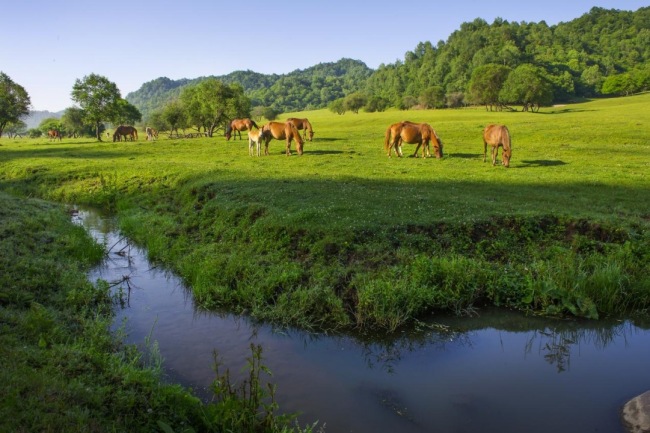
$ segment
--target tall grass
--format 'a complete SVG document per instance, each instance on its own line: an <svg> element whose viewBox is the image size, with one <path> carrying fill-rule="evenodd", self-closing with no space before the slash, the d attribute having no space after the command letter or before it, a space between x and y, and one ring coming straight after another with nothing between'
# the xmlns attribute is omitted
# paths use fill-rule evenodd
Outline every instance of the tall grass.
<svg viewBox="0 0 650 433"><path fill-rule="evenodd" d="M67 202L86 203L116 210L125 231L148 248L152 257L176 268L192 287L198 300L207 307L226 307L264 319L316 328L367 327L395 328L419 316L442 308L464 313L485 303L556 314L573 314L589 317L648 309L647 259L650 206L647 112L650 105L650 94L543 109L541 113L489 112L482 108L335 115L325 110L284 114L309 118L315 130L314 142L306 142L304 156L284 156L284 142L271 141L269 157L249 157L246 140L226 140L222 137L130 143L98 143L84 139L50 143L45 140L4 140L0 149L0 185L3 190ZM406 120L430 122L444 142L444 159L388 158L383 149L384 132L390 123ZM510 169L483 162L482 128L488 123L506 123L514 139Z"/></svg>

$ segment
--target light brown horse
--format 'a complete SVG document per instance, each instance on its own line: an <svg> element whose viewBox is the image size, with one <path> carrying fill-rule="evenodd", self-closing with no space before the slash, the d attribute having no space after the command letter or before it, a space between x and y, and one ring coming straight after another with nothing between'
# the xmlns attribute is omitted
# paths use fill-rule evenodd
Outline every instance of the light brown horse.
<svg viewBox="0 0 650 433"><path fill-rule="evenodd" d="M286 139L286 154L287 156L291 155L290 147L292 140L296 140L296 148L299 155L303 155L303 147L304 143L298 130L294 124L290 122L269 122L261 128L265 143L265 155L269 155L268 148L269 142L273 139L277 139L279 140Z"/></svg>
<svg viewBox="0 0 650 433"><path fill-rule="evenodd" d="M148 141L153 141L158 138L158 131L155 129L151 127L146 127L145 131L146 131Z"/></svg>
<svg viewBox="0 0 650 433"><path fill-rule="evenodd" d="M121 125L116 128L113 134L113 142L120 141L123 136L126 142L127 135L130 137L132 141L138 141L138 134L136 129L132 126L125 125Z"/></svg>
<svg viewBox="0 0 650 433"><path fill-rule="evenodd" d="M261 130L259 129L255 131L248 131L249 149L249 155L253 157L256 152L257 157L261 155L261 142L266 134Z"/></svg>
<svg viewBox="0 0 650 433"><path fill-rule="evenodd" d="M307 134L309 134L309 141L312 141L313 139L314 132L311 124L307 118L290 118L286 120L291 122L295 125L298 130L303 130L303 139L307 141Z"/></svg>
<svg viewBox="0 0 650 433"><path fill-rule="evenodd" d="M433 142L435 155L438 159L443 157L443 144L436 132L428 123L417 123L408 121L404 121L390 125L386 131L385 136L384 148L388 151L388 156L391 157L391 150L394 149L397 156L402 158L402 143L417 144L413 157L417 157L418 150L422 147L422 158L431 157L430 147L430 143Z"/></svg>
<svg viewBox="0 0 650 433"><path fill-rule="evenodd" d="M48 132L47 133L50 140L55 140L58 138L61 142L61 135L60 131L52 129L53 130L48 130Z"/></svg>
<svg viewBox="0 0 650 433"><path fill-rule="evenodd" d="M241 119L235 119L226 125L225 132L226 140L230 140L233 130L235 137L238 133L241 141L241 131L252 130L253 127L259 129L258 125L254 121L249 118L245 118Z"/></svg>
<svg viewBox="0 0 650 433"><path fill-rule="evenodd" d="M491 124L483 129L484 152L484 162L486 162L488 143L491 147L492 165L496 165L496 160L498 151L498 147L503 147L502 156L502 163L505 167L509 167L512 150L511 137L508 129L505 125Z"/></svg>

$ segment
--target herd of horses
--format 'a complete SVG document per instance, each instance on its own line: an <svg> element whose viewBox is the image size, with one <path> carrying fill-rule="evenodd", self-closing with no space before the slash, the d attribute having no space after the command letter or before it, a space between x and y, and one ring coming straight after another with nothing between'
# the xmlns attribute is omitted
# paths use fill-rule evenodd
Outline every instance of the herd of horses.
<svg viewBox="0 0 650 433"><path fill-rule="evenodd" d="M291 144L295 140L297 153L302 156L305 140L313 141L314 132L311 124L307 118L290 118L283 122L271 121L259 127L254 121L249 118L231 120L225 127L225 136L227 140L238 135L241 141L241 131L248 131L249 149L249 155L261 156L261 147L264 142L264 154L269 155L268 148L270 141L274 139L286 141L285 155L291 155ZM416 145L413 157L418 157L418 152L421 148L422 158L432 157L431 146L433 146L433 153L437 159L443 158L443 143L436 131L427 123L419 123L408 121L402 121L390 125L385 132L384 149L391 158L393 150L398 157L403 157L402 147L403 143ZM509 130L505 125L497 124L490 124L483 129L484 157L482 161L486 162L488 145L491 149L492 165L496 165L499 147L502 147L502 165L509 168L512 151L512 145ZM113 141L131 140L135 142L138 138L136 127L125 125L119 125L113 133ZM158 138L158 133L154 128L146 127L147 140L153 141ZM48 130L48 137L52 140L61 139L61 133L56 130Z"/></svg>

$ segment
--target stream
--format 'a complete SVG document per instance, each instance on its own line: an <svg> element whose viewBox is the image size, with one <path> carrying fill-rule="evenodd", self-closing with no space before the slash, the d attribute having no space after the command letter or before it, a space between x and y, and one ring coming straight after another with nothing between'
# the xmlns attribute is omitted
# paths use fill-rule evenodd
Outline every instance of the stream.
<svg viewBox="0 0 650 433"><path fill-rule="evenodd" d="M126 333L125 343L141 346L145 352L155 342L163 363L166 380L187 386L206 401L210 399L209 385L214 379L214 351L224 368L228 368L234 378L243 377L247 357L251 357L250 343L262 345L262 362L273 373L269 380L277 386L276 399L283 413L298 413L301 426L316 422L328 432L389 433L462 433L466 432L503 433L625 432L620 419L620 410L627 400L650 389L650 324L623 320L582 321L542 318L496 309L478 310L476 317L436 316L429 323L419 323L411 331L389 336L331 335L315 334L293 329L280 329L225 312L207 312L194 305L191 293L176 275L149 262L145 251L128 242L117 230L114 221L90 210L81 210L72 218L110 251L105 262L89 273L90 280L122 281L117 290L123 290L124 307L117 310L112 330Z"/></svg>

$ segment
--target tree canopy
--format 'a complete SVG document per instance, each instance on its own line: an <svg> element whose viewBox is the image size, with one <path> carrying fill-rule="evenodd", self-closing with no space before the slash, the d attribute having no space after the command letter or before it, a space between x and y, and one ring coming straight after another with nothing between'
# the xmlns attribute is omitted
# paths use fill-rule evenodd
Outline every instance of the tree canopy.
<svg viewBox="0 0 650 433"><path fill-rule="evenodd" d="M21 121L21 117L28 115L31 102L27 91L20 85L16 83L6 74L0 71L0 137L7 126L11 124L19 125Z"/></svg>
<svg viewBox="0 0 650 433"><path fill-rule="evenodd" d="M95 126L96 138L101 141L102 122L114 120L119 110L119 102L121 98L120 92L116 85L105 77L95 74L91 74L75 81L71 95L73 100L79 104L84 114L84 118Z"/></svg>

